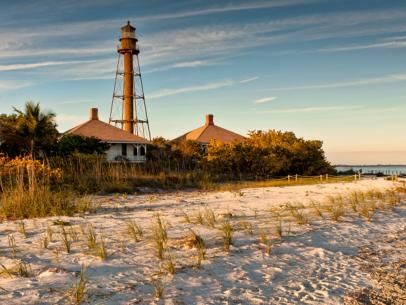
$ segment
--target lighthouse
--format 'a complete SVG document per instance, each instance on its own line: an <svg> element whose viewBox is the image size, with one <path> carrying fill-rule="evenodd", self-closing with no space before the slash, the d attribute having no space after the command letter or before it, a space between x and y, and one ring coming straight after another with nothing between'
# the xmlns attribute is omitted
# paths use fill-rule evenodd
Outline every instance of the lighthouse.
<svg viewBox="0 0 406 305"><path fill-rule="evenodd" d="M119 43L117 48L118 56L115 81L111 106L109 123L113 124L127 132L150 140L151 136L147 111L139 61L139 56L140 52L136 32L136 28L131 25L130 20L121 29L121 34L119 39Z"/></svg>

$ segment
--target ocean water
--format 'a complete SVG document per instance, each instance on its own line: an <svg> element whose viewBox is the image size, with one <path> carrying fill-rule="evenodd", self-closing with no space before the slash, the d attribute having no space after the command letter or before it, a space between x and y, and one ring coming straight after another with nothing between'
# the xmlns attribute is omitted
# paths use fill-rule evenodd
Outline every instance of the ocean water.
<svg viewBox="0 0 406 305"><path fill-rule="evenodd" d="M400 174L406 174L406 165L395 166L385 166L378 165L374 166L337 166L336 169L338 171L347 171L352 169L357 172L361 171L361 173L368 174L374 174L381 173L389 175Z"/></svg>

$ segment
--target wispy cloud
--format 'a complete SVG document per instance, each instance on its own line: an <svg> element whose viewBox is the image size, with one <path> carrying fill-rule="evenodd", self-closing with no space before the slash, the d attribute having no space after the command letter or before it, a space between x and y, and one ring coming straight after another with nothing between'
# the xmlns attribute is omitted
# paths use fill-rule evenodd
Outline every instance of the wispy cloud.
<svg viewBox="0 0 406 305"><path fill-rule="evenodd" d="M30 86L31 84L31 82L21 81L1 81L0 79L0 92L15 90Z"/></svg>
<svg viewBox="0 0 406 305"><path fill-rule="evenodd" d="M310 107L293 108L281 109L277 109L273 110L261 111L261 113L280 113L278 114L287 113L311 113L318 112L339 111L346 111L360 109L364 107L355 105L353 106L330 106Z"/></svg>
<svg viewBox="0 0 406 305"><path fill-rule="evenodd" d="M42 67L53 66L63 65L72 64L77 64L87 62L91 62L89 61L47 61L47 62L27 63L22 64L18 64L0 65L0 71L9 71L20 70L33 69Z"/></svg>
<svg viewBox="0 0 406 305"><path fill-rule="evenodd" d="M275 88L271 89L272 91L301 90L326 89L339 88L356 86L375 85L391 83L400 82L406 81L406 74L392 74L384 76L375 78L368 78L356 80L338 82L322 84L310 85L297 86L285 87Z"/></svg>
<svg viewBox="0 0 406 305"><path fill-rule="evenodd" d="M101 45L95 46L90 45L82 48L81 47L73 48L64 48L66 47L58 48L38 47L28 50L23 48L21 49L17 48L14 50L6 49L0 50L0 58L9 58L28 57L55 56L59 56L63 55L76 57L79 56L88 56L104 54L114 54L115 51L113 42L112 44L106 47L99 46Z"/></svg>
<svg viewBox="0 0 406 305"><path fill-rule="evenodd" d="M164 97L182 94L190 93L195 92L212 90L231 86L235 84L235 82L231 80L226 80L220 82L204 84L204 85L185 87L181 88L169 89L164 89L148 94L148 99L156 99Z"/></svg>
<svg viewBox="0 0 406 305"><path fill-rule="evenodd" d="M240 81L239 83L242 83L240 84L251 82L259 79L261 77L257 76L254 76L256 77L253 77L246 79Z"/></svg>
<svg viewBox="0 0 406 305"><path fill-rule="evenodd" d="M281 7L312 4L321 1L319 0L285 0L281 1L258 1L246 3L234 4L230 4L226 6L221 6L201 9L199 10L194 10L175 13L163 14L152 15L146 16L140 19L149 20L153 20L172 19L190 17L223 13L248 10L267 9Z"/></svg>
<svg viewBox="0 0 406 305"><path fill-rule="evenodd" d="M336 52L353 51L371 49L393 48L406 48L406 40L404 41L400 41L396 40L394 41L385 42L379 43L368 44L358 45L353 45L349 46L337 47L325 48L317 49L316 52Z"/></svg>
<svg viewBox="0 0 406 305"><path fill-rule="evenodd" d="M180 62L173 65L174 68L185 68L198 67L206 65L210 64L209 63L208 61L198 60L194 61L184 62Z"/></svg>
<svg viewBox="0 0 406 305"><path fill-rule="evenodd" d="M318 14L276 19L268 22L243 22L237 27L232 23L220 23L213 25L195 26L151 33L147 36L140 36L141 56L143 65L148 64L163 64L173 62L181 58L186 62L199 62L198 58L217 58L221 56L228 56L260 46L321 39L330 39L336 37L359 37L379 33L397 33L406 29L406 11L389 10L379 10ZM74 22L57 24L52 26L37 26L30 29L17 27L12 31L0 31L0 58L20 57L31 58L35 56L44 57L48 60L56 59L59 55L66 55L72 60L85 56L115 54L115 38L100 40L100 32L104 31L108 33L122 26L122 19L105 19L99 20ZM143 22L156 19L173 18L211 14L244 10L308 4L319 1L293 0L284 1L257 1L191 11L180 13L158 14L134 19ZM59 39L64 39L60 47L47 47ZM390 42L385 47L396 46L401 46L402 42L396 43ZM66 39L68 36L75 39Z"/></svg>
<svg viewBox="0 0 406 305"><path fill-rule="evenodd" d="M265 97L267 98L263 98L255 100L254 103L259 104L261 104L273 101L277 99L277 97Z"/></svg>
<svg viewBox="0 0 406 305"><path fill-rule="evenodd" d="M143 73L150 73L161 72L170 70L174 69L189 68L194 68L208 66L214 65L218 64L218 62L209 60L194 60L192 61L185 61L174 63L175 64L166 65L159 67L147 70Z"/></svg>

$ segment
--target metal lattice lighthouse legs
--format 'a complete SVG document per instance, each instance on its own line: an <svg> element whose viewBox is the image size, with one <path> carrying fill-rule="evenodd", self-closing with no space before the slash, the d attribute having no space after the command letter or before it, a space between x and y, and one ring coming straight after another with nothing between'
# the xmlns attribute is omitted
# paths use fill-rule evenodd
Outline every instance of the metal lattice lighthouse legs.
<svg viewBox="0 0 406 305"><path fill-rule="evenodd" d="M121 28L121 33L120 42L118 48L118 57L112 101L110 111L110 116L109 123L126 131L144 138L151 140L151 136L147 111L139 61L139 53L138 40L135 33L135 29L129 22Z"/></svg>

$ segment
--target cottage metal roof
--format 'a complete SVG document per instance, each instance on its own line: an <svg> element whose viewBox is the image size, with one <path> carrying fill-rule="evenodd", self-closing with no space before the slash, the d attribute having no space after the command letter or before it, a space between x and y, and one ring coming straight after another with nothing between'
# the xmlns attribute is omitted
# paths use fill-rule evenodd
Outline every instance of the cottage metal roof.
<svg viewBox="0 0 406 305"><path fill-rule="evenodd" d="M143 138L138 136L122 130L109 124L99 120L97 113L97 109L92 109L90 119L86 122L71 129L65 132L64 135L78 135L86 137L94 137L99 139L102 141L110 143L128 143L147 144L150 142Z"/></svg>
<svg viewBox="0 0 406 305"><path fill-rule="evenodd" d="M173 141L188 140L193 140L203 144L208 144L212 140L218 141L227 144L234 142L239 142L245 139L243 136L218 126L214 124L213 115L206 115L206 124L183 135L173 140Z"/></svg>

